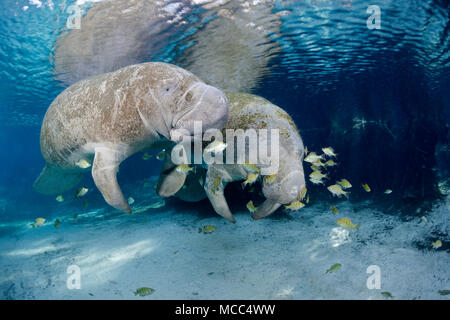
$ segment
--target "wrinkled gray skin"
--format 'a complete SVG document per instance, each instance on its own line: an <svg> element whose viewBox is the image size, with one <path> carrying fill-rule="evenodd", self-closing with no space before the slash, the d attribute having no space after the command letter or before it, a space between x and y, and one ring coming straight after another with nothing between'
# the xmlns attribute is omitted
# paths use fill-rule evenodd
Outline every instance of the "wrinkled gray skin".
<svg viewBox="0 0 450 320"><path fill-rule="evenodd" d="M55 73L57 78L67 84L92 76L116 70L124 66L154 59L170 41L175 42L174 34L184 28L198 27L197 32L178 43L181 46L188 43L193 44L175 58L174 63L194 73L207 83L223 90L247 92L258 84L259 79L268 71L268 65L275 52L280 50L277 43L270 40L269 34L277 34L281 23L279 15L272 13L272 1L245 1L213 0L200 5L207 10L201 11L195 1L181 0L175 2L147 0L110 0L91 4L93 5L81 19L81 29L65 30L58 38L55 48ZM199 22L193 23L191 17L197 17Z"/></svg>
<svg viewBox="0 0 450 320"><path fill-rule="evenodd" d="M185 129L193 135L193 122L201 120L204 130L211 128L221 128L228 119L228 104L226 96L219 90L204 83L192 73L170 64L162 63L145 63L127 67L78 82L65 90L57 96L47 111L42 124L40 141L42 154L46 162L46 166L34 184L35 191L46 194L65 192L79 183L83 172L88 170L79 168L75 163L82 159L88 160L92 165L92 174L94 181L107 203L121 211L132 212L117 183L116 174L120 163L133 154L149 148L159 148L173 144L175 129Z"/></svg>
<svg viewBox="0 0 450 320"><path fill-rule="evenodd" d="M274 181L267 183L260 177L260 181L263 186L262 191L266 199L251 216L258 219L268 216L282 205L296 201L305 185L303 166L304 148L303 143L296 126L288 114L280 108L266 100L258 96L242 93L226 93L230 106L230 118L222 130L225 138L225 129L278 129L280 133L279 169ZM207 196L217 213L230 221L235 222L224 196L224 190L227 184L233 181L246 180L249 173L242 164L213 164L208 166L203 188L205 192L201 192L202 187L198 180L205 174L203 167L196 167L196 171L187 175L177 172L170 158L166 158L157 188L158 194L165 197L174 195L186 201L198 201ZM217 177L221 181L217 189L213 191L214 183ZM260 165L255 165L260 169Z"/></svg>

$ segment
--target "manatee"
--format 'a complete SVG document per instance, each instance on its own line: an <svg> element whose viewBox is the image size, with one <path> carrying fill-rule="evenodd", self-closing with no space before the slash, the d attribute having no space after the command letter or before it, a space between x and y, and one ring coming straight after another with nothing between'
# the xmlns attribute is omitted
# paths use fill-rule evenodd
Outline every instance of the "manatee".
<svg viewBox="0 0 450 320"><path fill-rule="evenodd" d="M129 66L115 71L83 80L71 86L58 95L47 110L41 127L40 144L42 154L46 162L46 166L34 184L34 190L44 194L60 193L70 189L80 182L83 172L90 169L81 169L75 164L82 159L92 163L92 176L97 187L108 204L121 211L132 212L121 191L116 178L116 173L121 162L133 154L147 149L158 148L174 144L174 133L181 129L192 136L195 121L201 121L203 130L210 128L220 128L227 122L229 110L227 98L222 91L206 84L193 74L179 67L170 64L153 62Z"/></svg>
<svg viewBox="0 0 450 320"><path fill-rule="evenodd" d="M81 28L62 31L56 42L54 69L57 79L69 84L84 78L116 70L124 66L156 59L162 54L171 54L174 63L192 72L207 83L223 90L246 92L257 86L259 81L269 70L269 62L280 49L278 43L270 39L279 33L281 22L279 15L272 12L272 1L251 1L245 2L224 0L200 1L195 0L172 2L148 0L113 0L93 3L81 20ZM166 51L169 43L185 49L177 51L176 55ZM182 29L197 31L191 35L184 33ZM200 6L207 10L199 10Z"/></svg>
<svg viewBox="0 0 450 320"><path fill-rule="evenodd" d="M301 137L297 128L291 117L282 109L259 96L243 93L226 93L230 106L230 113L228 121L222 130L225 140L225 129L279 129L279 167L274 180L268 184L262 180L263 185L262 191L266 199L251 216L258 219L268 216L283 204L287 204L297 200L305 184L303 167L304 147ZM207 197L218 214L233 222L235 221L224 196L224 190L227 184L233 181L243 180L247 179L249 173L243 164L212 164L203 169L200 165L195 172L187 175L171 170L175 166L168 157L164 165L165 169L160 176L157 187L158 194L165 197L174 195L186 201L197 201ZM199 180L205 174L203 192ZM213 191L217 177L220 181L217 189ZM255 166L261 169L261 164Z"/></svg>

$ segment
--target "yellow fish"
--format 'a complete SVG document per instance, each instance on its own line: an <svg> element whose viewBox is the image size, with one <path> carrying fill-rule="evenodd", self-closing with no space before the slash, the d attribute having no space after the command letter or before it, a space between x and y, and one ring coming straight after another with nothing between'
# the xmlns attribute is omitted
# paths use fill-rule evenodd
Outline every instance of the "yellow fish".
<svg viewBox="0 0 450 320"><path fill-rule="evenodd" d="M269 184L273 182L275 180L276 176L276 174L272 174L268 176L265 176L264 179L264 183L269 183Z"/></svg>
<svg viewBox="0 0 450 320"><path fill-rule="evenodd" d="M198 181L201 186L205 185L204 184L204 178L202 177L200 177Z"/></svg>
<svg viewBox="0 0 450 320"><path fill-rule="evenodd" d="M331 167L332 166L336 166L337 164L337 163L330 159L331 160L329 160L325 162L325 166Z"/></svg>
<svg viewBox="0 0 450 320"><path fill-rule="evenodd" d="M309 156L306 156L304 160L305 162L314 163L322 159L323 159L323 155L318 156L315 152L311 152L307 155Z"/></svg>
<svg viewBox="0 0 450 320"><path fill-rule="evenodd" d="M305 197L307 190L306 185L301 191L298 197L298 200L302 201Z"/></svg>
<svg viewBox="0 0 450 320"><path fill-rule="evenodd" d="M144 153L142 157L143 160L147 160L153 157L152 156L152 155L147 154L149 153Z"/></svg>
<svg viewBox="0 0 450 320"><path fill-rule="evenodd" d="M359 224L356 225L351 222L350 218L343 218L336 220L336 223L340 226L344 228L351 228L349 229L356 228L358 230L360 226Z"/></svg>
<svg viewBox="0 0 450 320"><path fill-rule="evenodd" d="M127 199L128 204L131 205L135 202L134 198L130 197Z"/></svg>
<svg viewBox="0 0 450 320"><path fill-rule="evenodd" d="M143 288L138 288L134 293L135 296L147 296L152 294L156 291L154 289L146 287L141 287Z"/></svg>
<svg viewBox="0 0 450 320"><path fill-rule="evenodd" d="M259 175L258 173L252 172L250 173L249 173L246 180L242 183L242 187L243 189L245 188L247 184L253 184L257 179Z"/></svg>
<svg viewBox="0 0 450 320"><path fill-rule="evenodd" d="M315 171L313 172L308 176L312 179L317 180L325 178L327 178L327 174L324 174L319 171Z"/></svg>
<svg viewBox="0 0 450 320"><path fill-rule="evenodd" d="M221 152L226 149L227 145L227 144L222 141L215 140L215 141L209 144L204 150L204 152L211 153L217 153Z"/></svg>
<svg viewBox="0 0 450 320"><path fill-rule="evenodd" d="M321 167L319 166L317 166L313 164L312 166L311 164L311 169L314 171L320 171L321 169Z"/></svg>
<svg viewBox="0 0 450 320"><path fill-rule="evenodd" d="M190 165L185 164L181 164L176 167L176 171L181 173L186 174L193 170L193 167L188 166Z"/></svg>
<svg viewBox="0 0 450 320"><path fill-rule="evenodd" d="M216 227L212 225L207 225L202 228L199 228L198 233L202 233L203 232L205 234L211 233L215 231L216 229Z"/></svg>
<svg viewBox="0 0 450 320"><path fill-rule="evenodd" d="M78 189L76 195L75 193L75 198L79 198L83 197L87 193L89 189L84 187L82 187Z"/></svg>
<svg viewBox="0 0 450 320"><path fill-rule="evenodd" d="M341 268L341 264L337 263L333 265L325 272L325 274L330 273L337 271Z"/></svg>
<svg viewBox="0 0 450 320"><path fill-rule="evenodd" d="M75 162L75 165L83 169L88 168L92 165L87 161L88 160L82 159L77 162Z"/></svg>
<svg viewBox="0 0 450 320"><path fill-rule="evenodd" d="M44 224L46 220L45 218L39 217L40 218L36 218L34 223L32 224L31 224L33 228L35 227L39 227L43 225Z"/></svg>
<svg viewBox="0 0 450 320"><path fill-rule="evenodd" d="M218 187L221 182L221 179L217 177L218 178L215 178L212 190L213 192L214 193L215 193Z"/></svg>
<svg viewBox="0 0 450 320"><path fill-rule="evenodd" d="M57 218L54 223L54 227L57 228L59 227L60 223L60 222Z"/></svg>
<svg viewBox="0 0 450 320"><path fill-rule="evenodd" d="M330 157L334 157L334 159L337 155L333 149L334 148L329 147L323 148L322 149L323 153Z"/></svg>
<svg viewBox="0 0 450 320"><path fill-rule="evenodd" d="M331 210L332 210L334 214L338 214L338 210L335 206L331 206Z"/></svg>
<svg viewBox="0 0 450 320"><path fill-rule="evenodd" d="M249 201L246 206L248 210L252 213L254 213L257 209L256 205L255 207L252 201Z"/></svg>
<svg viewBox="0 0 450 320"><path fill-rule="evenodd" d="M306 200L307 205L308 204L310 200L309 195L307 195Z"/></svg>
<svg viewBox="0 0 450 320"><path fill-rule="evenodd" d="M340 185L335 184L328 187L326 188L334 195L340 197L342 195L343 195L348 198L348 192L343 191Z"/></svg>
<svg viewBox="0 0 450 320"><path fill-rule="evenodd" d="M310 180L313 184L317 185L318 184L322 184L322 185L324 184L322 180L320 179L310 178Z"/></svg>
<svg viewBox="0 0 450 320"><path fill-rule="evenodd" d="M243 165L244 169L248 172L252 172L255 173L259 172L259 170L256 166L255 164L250 164L249 162L245 162Z"/></svg>
<svg viewBox="0 0 450 320"><path fill-rule="evenodd" d="M305 153L304 154L306 157L308 154L308 150L307 145L304 150Z"/></svg>
<svg viewBox="0 0 450 320"><path fill-rule="evenodd" d="M294 211L298 210L304 207L306 205L299 201L295 201L289 204L290 205L285 206L285 209L290 209L288 210Z"/></svg>
<svg viewBox="0 0 450 320"><path fill-rule="evenodd" d="M363 189L367 192L370 192L371 190L368 184L366 183L367 184L363 184L361 185Z"/></svg>
<svg viewBox="0 0 450 320"><path fill-rule="evenodd" d="M65 201L64 200L64 197L62 195L58 195L56 198L56 201L61 202Z"/></svg>
<svg viewBox="0 0 450 320"><path fill-rule="evenodd" d="M342 188L347 189L352 187L351 183L346 179L342 179L339 181L337 181L337 185L338 183Z"/></svg>
<svg viewBox="0 0 450 320"><path fill-rule="evenodd" d="M394 297L391 293L386 291L387 292L381 292L382 295L387 298L393 299Z"/></svg>
<svg viewBox="0 0 450 320"><path fill-rule="evenodd" d="M390 189L386 189L384 192L384 194L391 194L392 192L392 190Z"/></svg>
<svg viewBox="0 0 450 320"><path fill-rule="evenodd" d="M165 149L164 149L161 151L156 155L156 159L161 161L165 159Z"/></svg>
<svg viewBox="0 0 450 320"><path fill-rule="evenodd" d="M313 162L313 165L316 167L321 168L319 167L324 167L326 166L325 163L321 162L321 160L316 160L318 161Z"/></svg>
<svg viewBox="0 0 450 320"><path fill-rule="evenodd" d="M442 245L442 241L440 240L436 240L438 241L432 242L432 247L435 249L437 249L441 247Z"/></svg>

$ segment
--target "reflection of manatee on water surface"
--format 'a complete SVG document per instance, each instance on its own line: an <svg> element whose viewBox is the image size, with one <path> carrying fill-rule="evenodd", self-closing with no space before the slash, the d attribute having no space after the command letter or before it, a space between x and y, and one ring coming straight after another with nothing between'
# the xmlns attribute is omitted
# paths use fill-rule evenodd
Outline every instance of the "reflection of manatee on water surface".
<svg viewBox="0 0 450 320"><path fill-rule="evenodd" d="M55 51L55 71L58 79L68 84L95 75L116 70L127 65L148 61L162 51L176 32L187 32L196 27L197 31L183 40L179 45L191 44L181 55L175 57L172 62L192 72L207 83L225 90L246 92L254 88L268 70L268 64L273 53L278 50L277 44L271 41L267 35L279 32L280 18L272 12L271 2L259 1L256 5L252 2L228 1L220 0L207 2L198 0L173 2L118 0L94 3L81 20L81 29L75 29L62 33L57 41ZM202 20L203 25L190 25L194 19ZM202 4L206 11L194 10L196 4ZM184 31L183 26L190 26Z"/></svg>
<svg viewBox="0 0 450 320"><path fill-rule="evenodd" d="M157 148L174 143L176 129L185 130L192 136L195 121L202 121L202 129L221 128L228 120L228 102L226 96L219 90L204 83L192 73L170 64L152 62L130 66L108 73L77 82L58 95L47 110L42 124L40 141L42 154L47 164L34 184L34 190L44 194L54 194L63 192L76 186L82 178L82 173L88 169L83 169L76 165L84 160L92 164L92 174L94 181L107 203L119 210L131 212L131 209L124 197L117 182L116 173L121 162L133 154L149 148Z"/></svg>
<svg viewBox="0 0 450 320"><path fill-rule="evenodd" d="M69 85L88 77L113 71L132 64L149 61L153 55L166 45L170 34L163 32L167 25L164 17L168 15L156 1L148 0L120 0L114 1L109 0L91 4L93 5L81 19L81 28L68 30L62 33L57 40L55 47L55 71L58 79Z"/></svg>

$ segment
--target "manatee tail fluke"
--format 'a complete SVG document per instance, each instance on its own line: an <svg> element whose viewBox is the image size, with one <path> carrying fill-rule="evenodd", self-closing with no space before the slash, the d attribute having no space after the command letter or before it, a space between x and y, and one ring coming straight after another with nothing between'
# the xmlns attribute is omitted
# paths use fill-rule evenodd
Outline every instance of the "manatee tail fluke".
<svg viewBox="0 0 450 320"><path fill-rule="evenodd" d="M120 163L123 159L121 154L114 150L107 148L96 148L95 152L95 156L92 168L92 174L94 182L108 204L117 209L129 213L133 212L125 199L121 190L118 184L116 175Z"/></svg>
<svg viewBox="0 0 450 320"><path fill-rule="evenodd" d="M34 190L42 194L51 195L64 192L70 190L81 182L83 175L81 172L76 172L64 170L52 166L47 164L44 168L39 176L36 180L33 185Z"/></svg>
<svg viewBox="0 0 450 320"><path fill-rule="evenodd" d="M252 214L252 217L256 220L263 218L271 214L278 209L281 205L281 204L271 200L270 199L266 199L263 203L263 204L259 206L257 210Z"/></svg>

